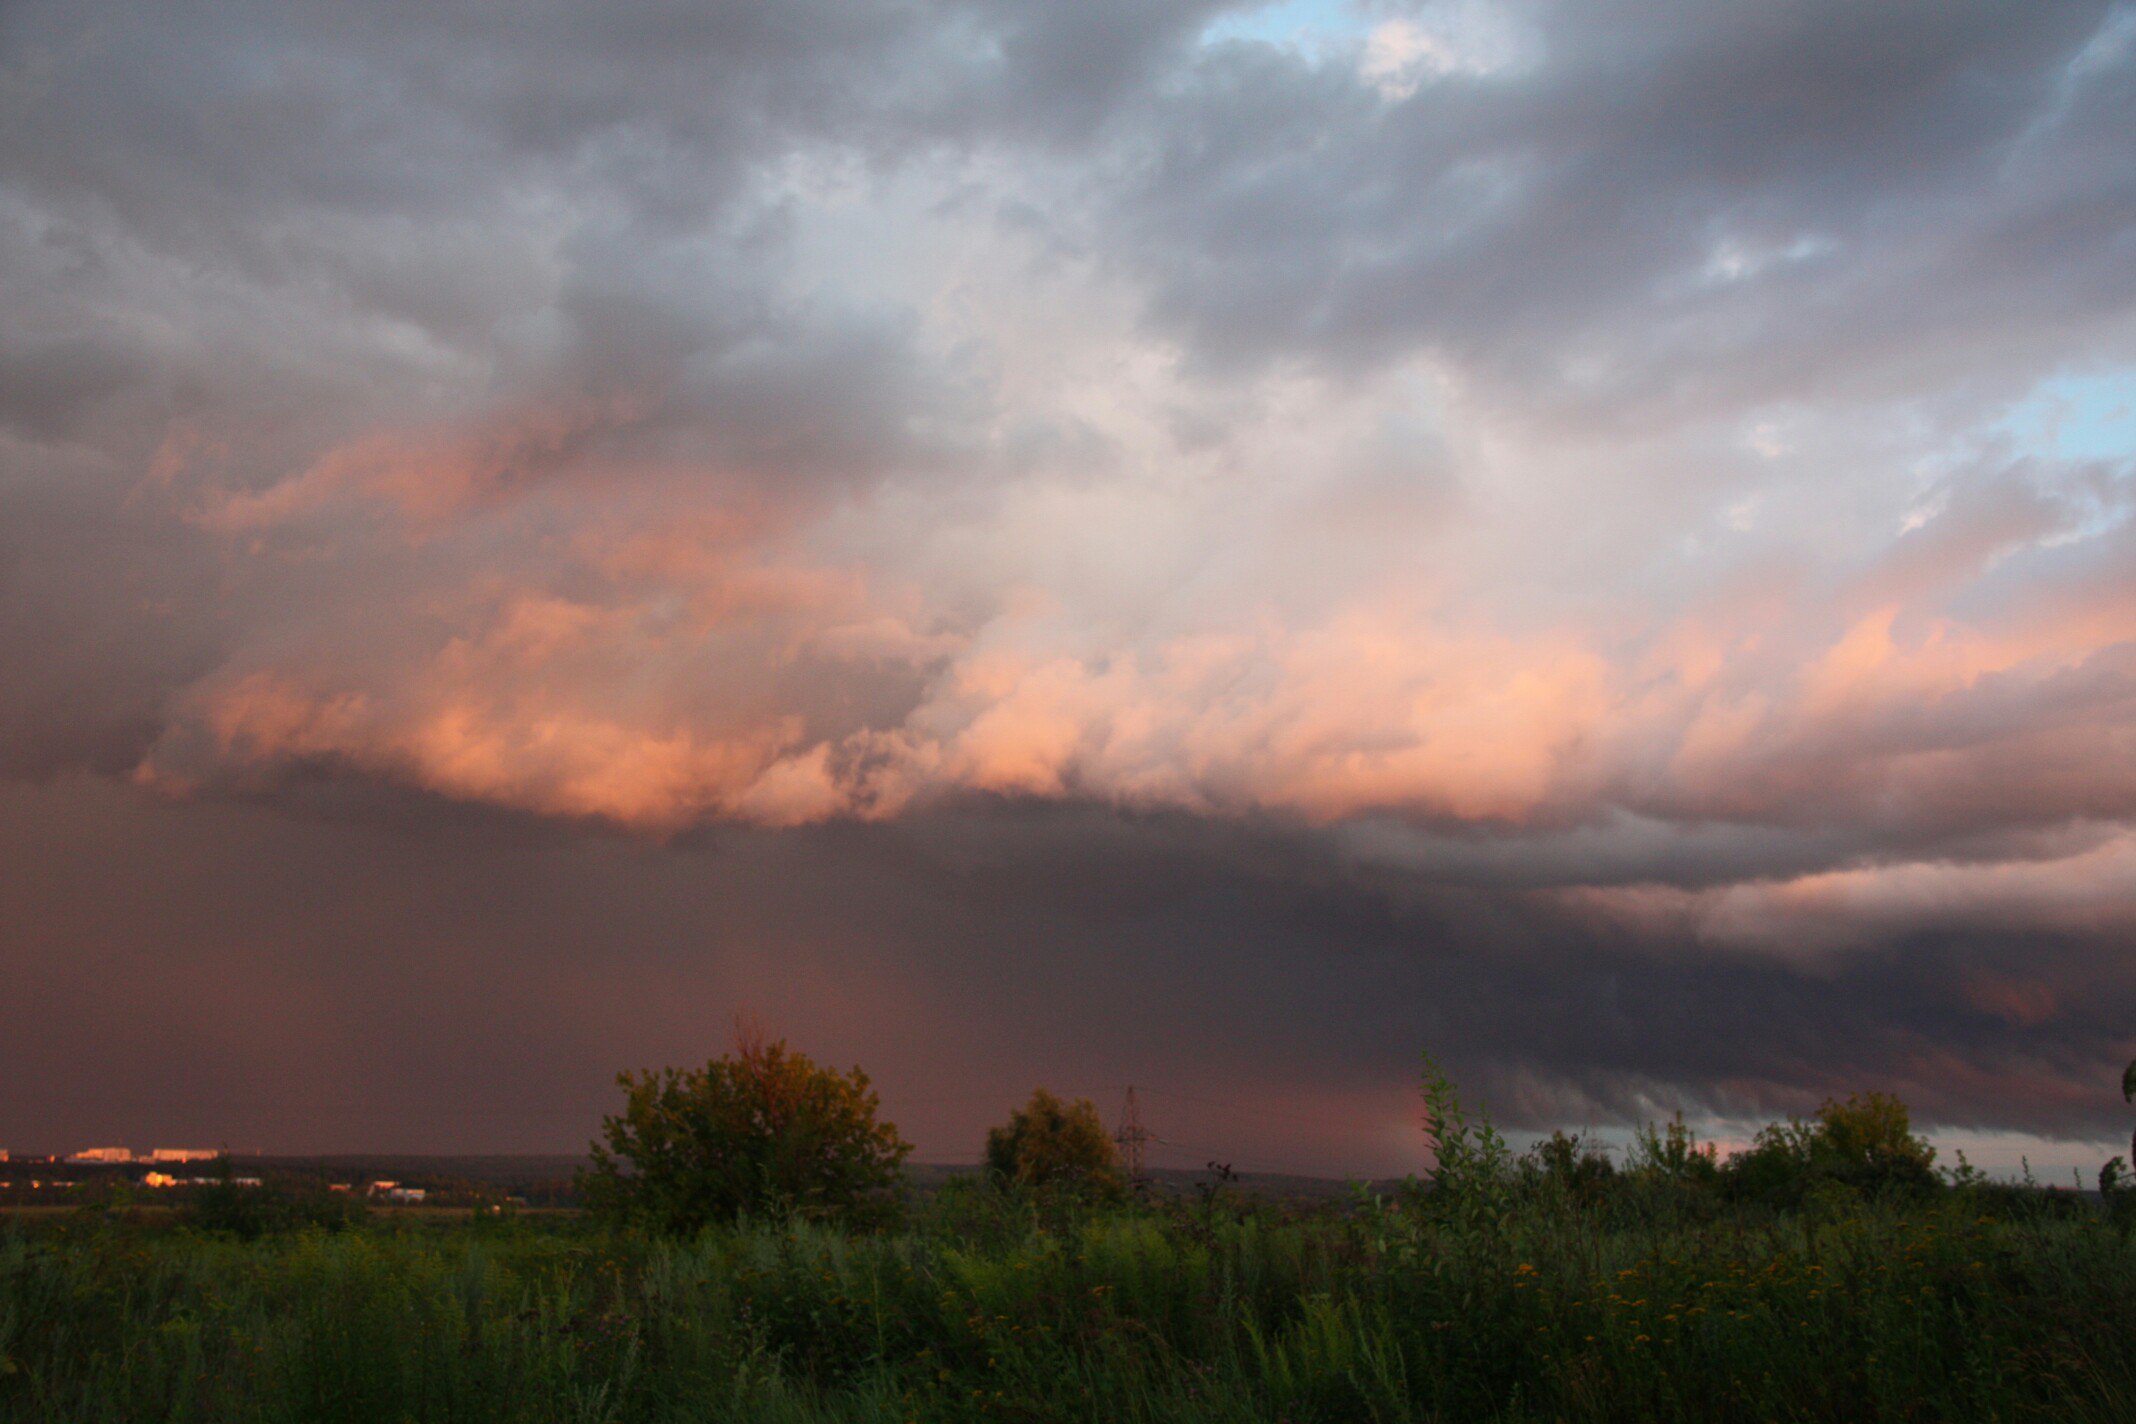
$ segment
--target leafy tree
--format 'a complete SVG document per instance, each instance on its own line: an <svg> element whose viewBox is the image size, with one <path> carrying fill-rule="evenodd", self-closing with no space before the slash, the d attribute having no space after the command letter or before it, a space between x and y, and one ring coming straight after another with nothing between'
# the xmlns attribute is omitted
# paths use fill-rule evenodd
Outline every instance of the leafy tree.
<svg viewBox="0 0 2136 1424"><path fill-rule="evenodd" d="M1107 1195L1117 1194L1125 1185L1116 1144L1105 1129L1095 1105L1085 1098L1066 1103L1045 1088L1038 1088L1024 1107L1014 1110L1008 1123L990 1130L985 1143L988 1174L997 1182L1037 1188L1067 1187Z"/></svg>
<svg viewBox="0 0 2136 1424"><path fill-rule="evenodd" d="M2129 1163L2136 1162L2136 1135L2132 1135L2130 1156L2126 1159L2118 1156L2105 1163L2099 1174L2099 1188L2101 1196L2116 1220L2125 1222L2136 1216L2136 1180L2132 1180ZM2125 1102L2136 1102L2136 1060L2132 1060L2123 1071L2122 1088Z"/></svg>
<svg viewBox="0 0 2136 1424"><path fill-rule="evenodd" d="M1873 1092L1825 1102L1811 1121L1794 1119L1762 1129L1749 1149L1730 1158L1725 1175L1734 1194L1786 1206L1799 1205L1814 1186L1823 1185L1868 1196L1925 1196L1942 1185L1933 1170L1934 1148L1912 1133L1908 1107L1895 1096Z"/></svg>
<svg viewBox="0 0 2136 1424"><path fill-rule="evenodd" d="M1851 1095L1844 1103L1829 1099L1819 1110L1817 1117L1821 1149L1841 1164L1870 1170L1918 1169L1925 1174L1932 1165L1936 1149L1911 1132L1910 1113L1905 1103L1894 1095L1873 1092Z"/></svg>
<svg viewBox="0 0 2136 1424"><path fill-rule="evenodd" d="M863 1215L884 1210L911 1148L891 1123L878 1121L879 1099L860 1067L843 1074L819 1066L786 1044L744 1031L734 1051L695 1070L625 1071L616 1079L627 1095L623 1113L606 1118L580 1186L590 1206L602 1214L681 1234L748 1213L798 1214L804 1216Z"/></svg>
<svg viewBox="0 0 2136 1424"><path fill-rule="evenodd" d="M2132 1060L2125 1068L2122 1079L2122 1086L2125 1102L2136 1102L2136 1060ZM2132 1134L2130 1162L2136 1163L2136 1134Z"/></svg>

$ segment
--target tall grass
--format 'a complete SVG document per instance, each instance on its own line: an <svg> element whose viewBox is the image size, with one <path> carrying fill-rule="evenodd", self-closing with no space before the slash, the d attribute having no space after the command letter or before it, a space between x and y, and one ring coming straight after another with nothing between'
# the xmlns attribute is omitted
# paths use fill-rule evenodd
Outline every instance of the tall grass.
<svg viewBox="0 0 2136 1424"><path fill-rule="evenodd" d="M1595 1203L1555 1189L1524 1192L1489 1219L1452 1220L1413 1199L1305 1214L1233 1203L1038 1208L976 1190L948 1192L900 1232L854 1236L820 1225L744 1224L680 1242L614 1234L567 1221L315 1231L245 1241L111 1219L0 1231L0 1421L394 1421L1389 1420L2132 1420L2136 1408L2136 1245L2097 1213L2012 1210L2008 1201L1965 1190L1908 1206L1854 1200L1787 1214L1726 1206L1651 1183Z"/></svg>

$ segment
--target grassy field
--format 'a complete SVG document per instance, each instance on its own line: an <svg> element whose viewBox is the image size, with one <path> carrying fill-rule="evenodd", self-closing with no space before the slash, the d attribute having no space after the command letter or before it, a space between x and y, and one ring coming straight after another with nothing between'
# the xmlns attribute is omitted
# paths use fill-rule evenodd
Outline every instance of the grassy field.
<svg viewBox="0 0 2136 1424"><path fill-rule="evenodd" d="M1585 1193L1545 1180L1455 1216L1423 1197L1306 1209L1257 1204L1222 1194L1100 1207L1012 1198L971 1182L932 1194L896 1229L858 1236L807 1223L739 1225L685 1240L654 1240L567 1218L382 1215L341 1230L282 1230L247 1242L162 1219L86 1214L0 1224L0 1420L88 1421L1219 1420L2136 1420L2136 1244L2087 1202L1976 1186L1898 1205L1831 1194L1791 1211L1734 1205L1664 1182L1615 1182Z"/></svg>

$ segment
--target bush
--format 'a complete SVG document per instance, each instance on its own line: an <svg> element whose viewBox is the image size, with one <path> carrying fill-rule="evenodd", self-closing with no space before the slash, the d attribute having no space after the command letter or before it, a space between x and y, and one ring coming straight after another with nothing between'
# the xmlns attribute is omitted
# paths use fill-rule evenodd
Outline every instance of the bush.
<svg viewBox="0 0 2136 1424"><path fill-rule="evenodd" d="M1487 1113L1479 1112L1472 1118L1461 1102L1454 1082L1428 1053L1424 1055L1421 1089L1425 1101L1424 1132L1434 1160L1426 1200L1433 1214L1449 1223L1470 1227L1488 1226L1503 1212L1515 1173L1511 1152Z"/></svg>
<svg viewBox="0 0 2136 1424"><path fill-rule="evenodd" d="M603 1119L603 1142L592 1145L593 1166L580 1179L587 1206L598 1213L667 1232L687 1233L746 1214L822 1216L882 1215L911 1148L891 1123L878 1121L879 1098L858 1066L843 1074L820 1067L782 1042L743 1041L734 1052L697 1069L626 1072L617 1077L628 1098L623 1113Z"/></svg>
<svg viewBox="0 0 2136 1424"><path fill-rule="evenodd" d="M1558 1130L1523 1154L1518 1166L1524 1184L1562 1192L1578 1203L1593 1203L1617 1177L1615 1166L1602 1148L1586 1137Z"/></svg>
<svg viewBox="0 0 2136 1424"><path fill-rule="evenodd" d="M304 1178L283 1178L257 1184L238 1182L227 1156L215 1161L209 1183L193 1190L181 1216L187 1225L202 1231L228 1235L250 1241L271 1233L312 1228L336 1231L361 1223L369 1215L366 1205L350 1193L330 1191L322 1182Z"/></svg>
<svg viewBox="0 0 2136 1424"><path fill-rule="evenodd" d="M989 1130L986 1141L986 1163L990 1177L998 1184L1047 1189L1063 1188L1115 1197L1125 1186L1116 1145L1105 1129L1095 1105L1085 1098L1067 1104L1044 1088L1038 1088L1024 1107L1014 1111L1008 1124Z"/></svg>
<svg viewBox="0 0 2136 1424"><path fill-rule="evenodd" d="M1636 1130L1627 1165L1628 1172L1637 1176L1696 1186L1709 1186L1719 1177L1717 1148L1712 1143L1700 1143L1679 1112L1669 1122L1657 1128L1653 1123L1643 1124Z"/></svg>
<svg viewBox="0 0 2136 1424"><path fill-rule="evenodd" d="M1851 1196L1920 1198L1934 1194L1942 1184L1933 1170L1934 1149L1912 1133L1907 1105L1892 1095L1873 1093L1851 1095L1845 1102L1828 1100L1811 1121L1793 1119L1762 1129L1749 1150L1732 1156L1722 1174L1732 1196L1792 1209L1812 1200L1829 1200Z"/></svg>

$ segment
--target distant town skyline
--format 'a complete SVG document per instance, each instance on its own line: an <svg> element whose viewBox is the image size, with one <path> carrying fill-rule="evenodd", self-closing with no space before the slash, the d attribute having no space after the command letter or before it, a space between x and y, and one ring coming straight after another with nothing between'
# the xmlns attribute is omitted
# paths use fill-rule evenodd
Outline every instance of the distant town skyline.
<svg viewBox="0 0 2136 1424"><path fill-rule="evenodd" d="M1115 1109L1134 1083L1163 1164L1382 1176L1421 1167L1420 1052L1514 1132L1686 1117L1724 1137L1860 1089L1898 1093L1937 1140L1993 1159L2096 1166L2133 1125L2117 1077L2136 1046L2136 17L2128 3L1457 0L672 3L572 0L500 21L491 6L16 0L0 14L0 1132L12 1144L224 1141L274 1151L576 1152L615 1105L618 1070L705 1062L747 1013L823 1063L864 1066L923 1159L960 1162L1038 1084Z"/></svg>

